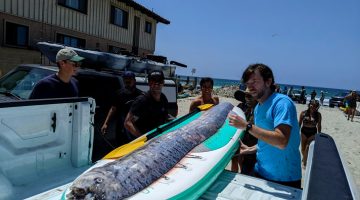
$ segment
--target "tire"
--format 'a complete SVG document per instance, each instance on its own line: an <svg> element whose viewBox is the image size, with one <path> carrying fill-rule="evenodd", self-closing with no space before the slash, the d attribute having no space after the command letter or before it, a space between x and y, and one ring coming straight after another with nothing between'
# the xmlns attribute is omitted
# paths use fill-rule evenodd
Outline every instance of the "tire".
<svg viewBox="0 0 360 200"><path fill-rule="evenodd" d="M332 108L335 106L333 104L329 104L329 107Z"/></svg>

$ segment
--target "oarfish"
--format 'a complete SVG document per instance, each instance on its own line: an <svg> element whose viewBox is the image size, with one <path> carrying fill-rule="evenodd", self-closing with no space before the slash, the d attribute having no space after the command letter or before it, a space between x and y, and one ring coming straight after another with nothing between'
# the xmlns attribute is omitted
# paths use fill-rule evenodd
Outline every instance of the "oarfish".
<svg viewBox="0 0 360 200"><path fill-rule="evenodd" d="M126 156L122 157L107 165L93 169L81 175L75 180L70 188L71 192L66 197L70 199L93 199L108 200L121 199L132 196L147 187L173 168L179 161L195 147L217 132L227 118L228 113L232 110L233 106L229 103L221 103L207 111L190 123L159 137L154 138L149 141L143 146L132 152Z"/></svg>

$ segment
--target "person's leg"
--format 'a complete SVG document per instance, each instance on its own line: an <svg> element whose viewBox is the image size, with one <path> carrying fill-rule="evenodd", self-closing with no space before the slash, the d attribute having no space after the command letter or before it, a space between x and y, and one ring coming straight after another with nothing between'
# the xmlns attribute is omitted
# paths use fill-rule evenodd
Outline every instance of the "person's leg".
<svg viewBox="0 0 360 200"><path fill-rule="evenodd" d="M353 107L352 109L351 107L352 117L351 115L351 120L352 122L354 117L355 111L355 107Z"/></svg>
<svg viewBox="0 0 360 200"><path fill-rule="evenodd" d="M237 173L239 173L239 162L240 164L243 158L242 157L244 156L234 156L231 161L232 162L231 167L231 171ZM240 169L241 171L241 168Z"/></svg>
<svg viewBox="0 0 360 200"><path fill-rule="evenodd" d="M303 166L306 167L308 155L309 147L311 142L315 140L315 135L313 135L309 137L306 142L305 147L304 155L303 160Z"/></svg>
<svg viewBox="0 0 360 200"><path fill-rule="evenodd" d="M256 160L247 158L244 157L242 164L241 173L241 174L250 175L250 174L254 167L255 163Z"/></svg>
<svg viewBox="0 0 360 200"><path fill-rule="evenodd" d="M304 162L305 153L305 149L307 141L307 137L303 134L305 133L301 133L301 151L303 158L302 168L303 167L305 167Z"/></svg>

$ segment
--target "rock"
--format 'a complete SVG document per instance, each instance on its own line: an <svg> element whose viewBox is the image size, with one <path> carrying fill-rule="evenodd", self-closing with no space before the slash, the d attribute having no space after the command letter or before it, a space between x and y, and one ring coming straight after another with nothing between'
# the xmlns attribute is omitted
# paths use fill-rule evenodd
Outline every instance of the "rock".
<svg viewBox="0 0 360 200"><path fill-rule="evenodd" d="M189 84L186 84L183 86L184 90L193 90L196 88L194 86Z"/></svg>

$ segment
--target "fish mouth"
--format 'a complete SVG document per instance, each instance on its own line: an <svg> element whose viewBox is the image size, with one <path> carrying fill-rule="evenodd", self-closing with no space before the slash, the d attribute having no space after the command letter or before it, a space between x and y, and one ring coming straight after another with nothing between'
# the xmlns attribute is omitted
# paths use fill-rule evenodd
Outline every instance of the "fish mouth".
<svg viewBox="0 0 360 200"><path fill-rule="evenodd" d="M83 188L75 187L70 187L71 192L65 196L67 197L65 198L72 199L79 199L81 196L81 199L84 199L85 195L87 194L85 190Z"/></svg>

